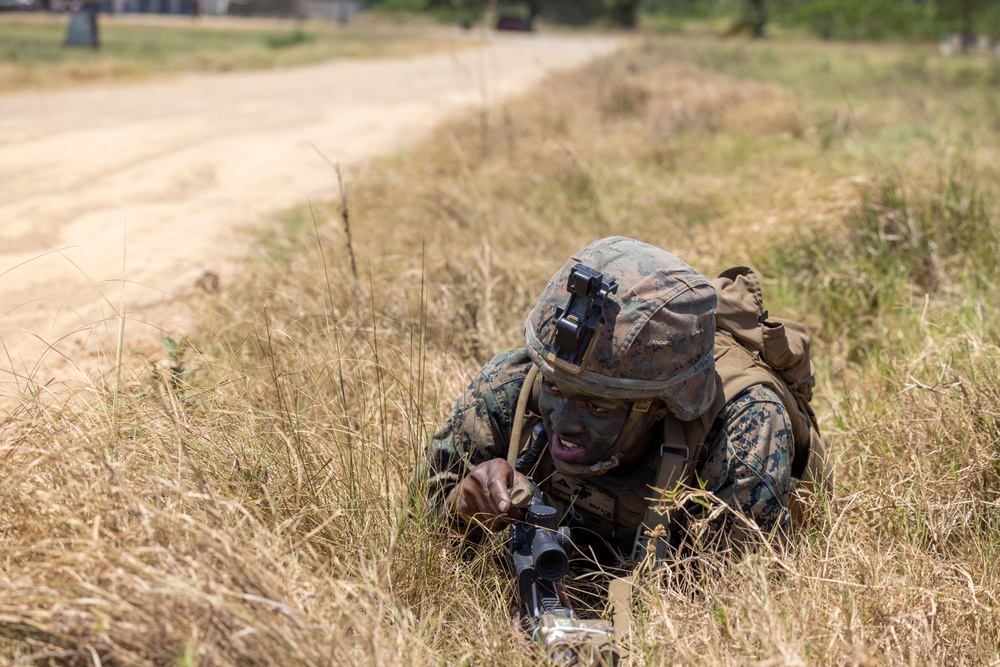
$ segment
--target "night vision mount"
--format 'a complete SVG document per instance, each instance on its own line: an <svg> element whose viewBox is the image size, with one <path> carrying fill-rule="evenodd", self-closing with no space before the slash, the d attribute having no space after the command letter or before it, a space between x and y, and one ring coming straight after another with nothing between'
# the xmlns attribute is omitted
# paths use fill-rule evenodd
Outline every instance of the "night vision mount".
<svg viewBox="0 0 1000 667"><path fill-rule="evenodd" d="M555 320L556 327L547 356L550 362L571 373L578 373L583 365L595 333L604 322L603 318L605 303L608 295L617 292L618 284L616 280L578 262L571 269L566 288L571 295L565 307L557 308Z"/></svg>

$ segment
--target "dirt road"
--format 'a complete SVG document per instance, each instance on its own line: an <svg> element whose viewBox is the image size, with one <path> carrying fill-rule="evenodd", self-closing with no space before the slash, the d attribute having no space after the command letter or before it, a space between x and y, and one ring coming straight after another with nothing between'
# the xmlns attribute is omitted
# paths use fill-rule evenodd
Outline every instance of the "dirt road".
<svg viewBox="0 0 1000 667"><path fill-rule="evenodd" d="M290 70L192 76L168 81L2 96L0 102L0 409L32 382L61 388L87 386L100 373L113 367L123 269L126 280L126 343L182 333L191 314L176 306L207 271L227 282L251 238L244 230L307 198L329 199L336 188L336 175L315 149L346 166L411 145L451 113L525 91L551 71L571 67L617 48L615 39L594 36L488 35L477 48L467 48L468 36L455 35L457 48L450 53L391 60L346 60Z"/></svg>

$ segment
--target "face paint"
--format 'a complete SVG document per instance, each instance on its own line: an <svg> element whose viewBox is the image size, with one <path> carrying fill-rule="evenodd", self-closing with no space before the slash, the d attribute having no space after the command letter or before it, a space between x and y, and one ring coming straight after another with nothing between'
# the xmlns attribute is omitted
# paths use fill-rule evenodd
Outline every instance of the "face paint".
<svg viewBox="0 0 1000 667"><path fill-rule="evenodd" d="M544 426L549 435L550 452L554 458L569 463L590 465L605 459L616 440L629 414L630 402L623 399L609 399L594 395L562 391L555 383L545 379L539 398L539 407Z"/></svg>

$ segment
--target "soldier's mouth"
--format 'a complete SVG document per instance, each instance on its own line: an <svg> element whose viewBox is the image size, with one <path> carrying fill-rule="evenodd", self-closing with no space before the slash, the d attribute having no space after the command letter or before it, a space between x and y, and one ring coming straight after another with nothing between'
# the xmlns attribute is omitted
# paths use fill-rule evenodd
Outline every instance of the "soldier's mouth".
<svg viewBox="0 0 1000 667"><path fill-rule="evenodd" d="M571 441L565 439L557 433L553 433L550 443L550 448L552 456L560 460L568 462L583 455L586 451L582 444Z"/></svg>

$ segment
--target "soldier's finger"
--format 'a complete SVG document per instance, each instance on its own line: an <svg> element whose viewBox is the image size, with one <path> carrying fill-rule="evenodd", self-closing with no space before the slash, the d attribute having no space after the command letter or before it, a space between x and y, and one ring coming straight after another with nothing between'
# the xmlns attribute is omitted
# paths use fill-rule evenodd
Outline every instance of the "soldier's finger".
<svg viewBox="0 0 1000 667"><path fill-rule="evenodd" d="M489 514L493 514L488 495L487 482L478 475L473 475L468 478L469 484L468 496L473 514L480 515Z"/></svg>
<svg viewBox="0 0 1000 667"><path fill-rule="evenodd" d="M487 488L492 506L495 514L502 514L506 513L510 506L510 498L508 493L506 480L499 477L493 477L488 481Z"/></svg>

